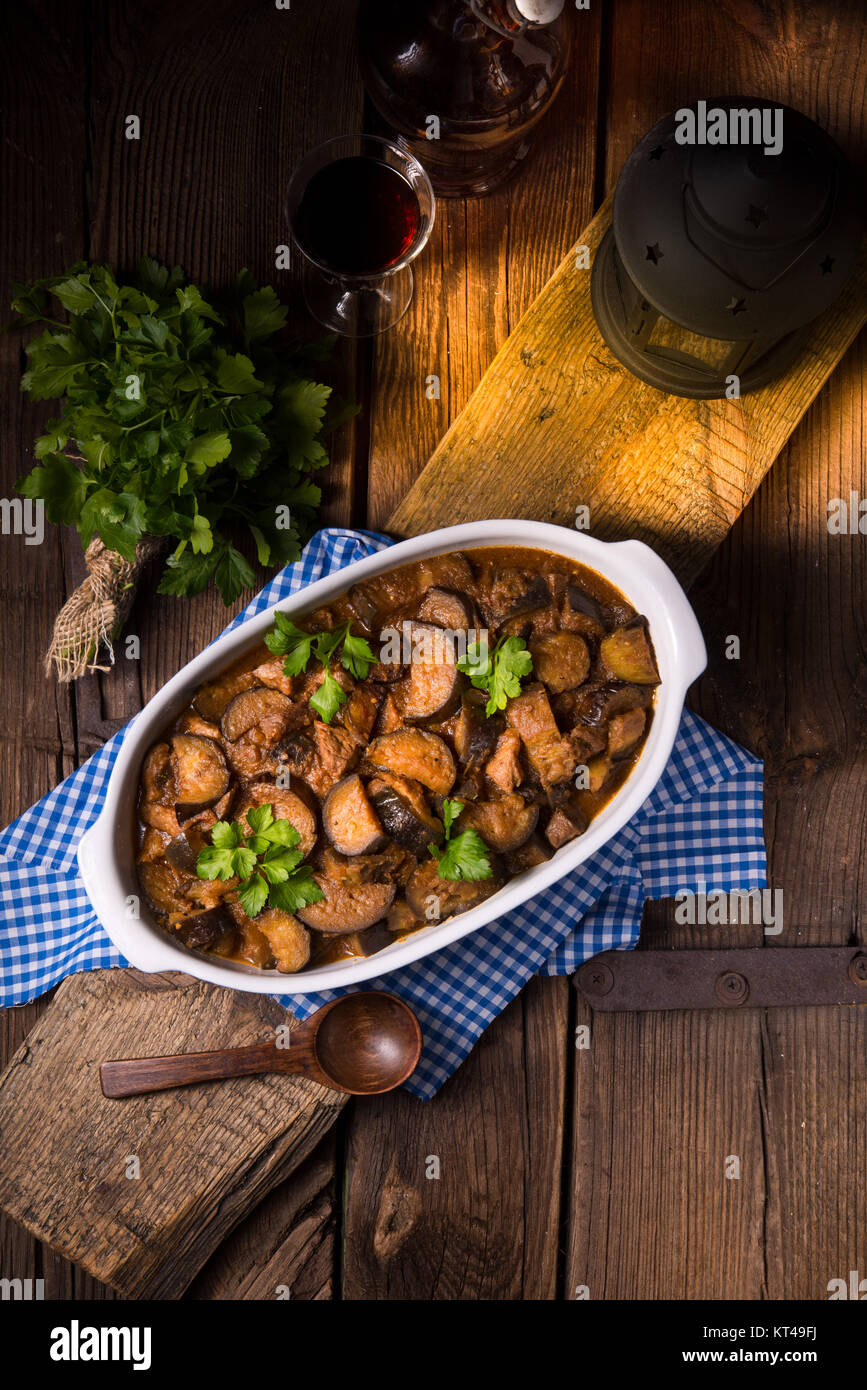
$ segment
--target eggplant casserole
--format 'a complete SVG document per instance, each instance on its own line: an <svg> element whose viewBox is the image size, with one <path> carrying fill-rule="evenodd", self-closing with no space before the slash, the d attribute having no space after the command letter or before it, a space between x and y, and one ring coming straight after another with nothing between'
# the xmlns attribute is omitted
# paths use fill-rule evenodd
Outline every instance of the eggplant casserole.
<svg viewBox="0 0 867 1390"><path fill-rule="evenodd" d="M647 623L601 575L565 557L519 546L454 552L405 565L363 582L295 624L280 613L264 642L198 689L190 705L145 756L139 790L137 867L141 889L160 926L187 947L281 973L372 953L403 936L475 906L583 832L630 774L647 736L659 674Z"/></svg>

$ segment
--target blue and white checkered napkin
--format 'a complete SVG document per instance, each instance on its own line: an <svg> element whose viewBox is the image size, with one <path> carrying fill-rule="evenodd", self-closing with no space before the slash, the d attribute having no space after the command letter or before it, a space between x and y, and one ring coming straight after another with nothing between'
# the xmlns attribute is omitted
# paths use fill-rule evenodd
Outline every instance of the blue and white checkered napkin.
<svg viewBox="0 0 867 1390"><path fill-rule="evenodd" d="M671 896L677 891L746 890L765 887L765 853L762 829L762 763L686 710L668 767L639 813L587 863L514 911L448 947L396 971L350 988L385 988L403 997L418 1015L426 1042L421 1062L406 1088L422 1099L431 1097L458 1067L483 1032L533 975L571 974L582 961L603 950L636 946L645 898ZM128 964L100 927L77 872L76 845L98 815L113 762L126 731L122 731L0 835L0 1006L30 1001L73 972ZM319 578L387 546L390 539L376 533L333 529L316 533L298 562L278 574L233 622L232 627ZM298 1017L305 1017L342 991L328 991L312 996L279 996Z"/></svg>

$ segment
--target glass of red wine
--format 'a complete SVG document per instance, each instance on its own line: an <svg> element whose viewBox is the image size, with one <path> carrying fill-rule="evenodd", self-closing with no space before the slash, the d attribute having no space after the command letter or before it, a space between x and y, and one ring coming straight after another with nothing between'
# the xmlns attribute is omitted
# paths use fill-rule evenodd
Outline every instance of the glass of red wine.
<svg viewBox="0 0 867 1390"><path fill-rule="evenodd" d="M321 324L344 336L356 338L377 334L394 325L407 310L413 294L412 262L425 246L434 223L435 199L430 182L419 161L385 139L361 134L341 136L324 142L309 153L295 169L287 189L286 209L293 238L302 256L302 286L308 309Z"/></svg>

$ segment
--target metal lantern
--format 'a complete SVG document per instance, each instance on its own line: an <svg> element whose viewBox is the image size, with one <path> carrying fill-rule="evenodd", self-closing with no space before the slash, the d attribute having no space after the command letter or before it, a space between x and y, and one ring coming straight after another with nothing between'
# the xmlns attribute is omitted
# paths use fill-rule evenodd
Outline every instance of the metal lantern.
<svg viewBox="0 0 867 1390"><path fill-rule="evenodd" d="M760 99L738 97L699 103L662 119L636 146L623 168L615 191L612 226L595 255L591 285L593 308L600 331L613 354L639 378L670 394L699 398L725 397L731 376L738 377L740 394L760 387L784 373L807 339L808 325L839 296L857 261L863 230L861 191L836 145L820 127L798 111ZM762 141L762 113L776 111L781 132L778 153ZM758 142L722 144L722 139L752 131Z"/></svg>

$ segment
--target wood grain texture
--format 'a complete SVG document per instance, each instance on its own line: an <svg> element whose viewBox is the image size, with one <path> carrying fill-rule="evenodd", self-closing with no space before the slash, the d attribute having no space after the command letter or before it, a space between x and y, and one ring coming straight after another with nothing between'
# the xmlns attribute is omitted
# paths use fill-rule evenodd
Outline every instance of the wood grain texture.
<svg viewBox="0 0 867 1390"><path fill-rule="evenodd" d="M499 516L517 516L574 526L577 506L587 506L593 535L604 540L638 538L653 546L685 582L695 578L745 506L802 416L867 319L867 238L861 260L841 299L813 324L808 343L784 378L735 401L699 401L669 396L637 380L607 349L596 326L590 299L590 271L577 268L574 247L495 358L469 404L449 430L414 486L391 515L386 526L399 535L412 535L446 525ZM589 247L591 265L612 217L610 196L575 244Z"/></svg>
<svg viewBox="0 0 867 1390"><path fill-rule="evenodd" d="M7 295L10 279L56 273L85 255L129 269L146 250L219 285L245 265L290 301L292 321L303 338L322 335L302 306L295 273L275 269L275 248L289 239L282 207L284 185L299 157L320 140L360 125L363 100L352 47L352 0L328 0L286 11L222 1L203 7L177 6L166 0L90 4L33 0L20 6L2 49L4 138L0 145L0 173L5 205L16 209L2 242L2 294ZM153 573L145 579L126 631L141 636L142 660L127 661L119 644L117 665L109 674L82 681L74 692L43 682L40 665L55 613L84 572L78 536L49 526L43 547L27 548L20 537L3 538L2 598L15 621L3 625L0 648L4 657L2 763L3 824L47 791L133 714L183 664L215 636L247 599L226 610L214 592L186 602L156 596ZM32 442L54 406L27 407L18 389L21 339L1 337L4 496L32 461ZM323 523L346 524L352 513L356 433L353 423L328 441L333 464L325 475ZM2 1273L19 1269L22 1244L34 1264L44 1264L47 1295L112 1296L110 1291L24 1236L14 1236L14 1260L2 1254ZM342 397L357 396L354 345L340 343L325 372ZM140 115L142 140L126 141L123 128L127 114ZM31 1023L49 1002L27 1009ZM327 77L329 67L341 74L337 84Z"/></svg>
<svg viewBox="0 0 867 1390"><path fill-rule="evenodd" d="M254 1044L288 1019L275 1001L255 999L178 976L145 976L130 970L87 973L62 982L52 1004L11 1061L0 1082L0 1124L4 1145L0 1206L55 1249L128 1297L178 1297L227 1232L306 1154L337 1117L346 1098L302 1077L256 1076L117 1101L106 1100L99 1087L99 1063L124 1051L139 1055L169 1046L185 1052L209 1044ZM131 1158L138 1159L140 1176L128 1174Z"/></svg>
<svg viewBox="0 0 867 1390"><path fill-rule="evenodd" d="M58 273L83 254L85 237L81 182L85 159L85 98L81 81L84 51L80 13L83 7L70 0L62 17L49 2L17 7L4 15L4 40L0 47L0 178L5 230L0 240L0 322L7 323L11 281ZM43 678L40 659L50 637L53 615L67 597L68 583L59 531L47 526L43 544L29 546L21 535L0 536L0 670L0 821L4 826L75 767L76 741L72 695ZM0 334L0 495L12 499L15 480L32 465L32 442L53 412L53 403L30 405L18 387L24 359L20 334ZM46 1294L51 1281L40 1248L29 1233L0 1215L0 1277L46 1277ZM0 1059L16 1049L49 1002L45 1000L5 1012ZM41 53L40 63L23 60L22 53ZM57 140L57 130L66 131L65 147Z"/></svg>
<svg viewBox="0 0 867 1390"><path fill-rule="evenodd" d="M345 1239L340 1297L349 1300L553 1299L558 1291L558 1237L569 1059L570 988L563 980L534 981L496 1021L439 1096L424 1105L402 1094L354 1106L345 1118L346 1149L341 1221ZM577 236L592 207L602 8L575 15L571 77L540 135L539 145L516 182L486 199L439 201L432 241L416 265L416 293L409 312L393 331L374 341L371 356L371 428L368 482L371 525L381 525L420 470L440 435L466 402L496 352ZM424 387L430 373L440 376L441 399L428 400ZM427 1156L439 1157L442 1177L425 1177Z"/></svg>
<svg viewBox="0 0 867 1390"><path fill-rule="evenodd" d="M766 1015L670 1014L594 1019L591 1051L576 1054L573 1174L564 1295L587 1285L591 1297L827 1299L827 1280L867 1266L864 1188L854 1155L867 1125L863 1009L780 1009ZM784 890L785 933L763 940L760 928L694 929L675 926L669 904L652 904L641 944L656 947L814 945L864 941L865 860L865 554L863 538L828 534L827 503L855 489L865 497L865 337L862 333L819 395L756 494L690 592L708 647L709 665L689 700L694 710L765 759L765 818L770 884ZM606 179L610 185L637 137L675 103L720 91L754 91L790 102L822 121L862 168L865 148L865 26L858 6L821 3L806 10L785 4L649 7L623 0L614 7L608 103ZM740 1158L740 1179L725 1177L725 1155ZM741 640L740 660L725 658L730 635Z"/></svg>

